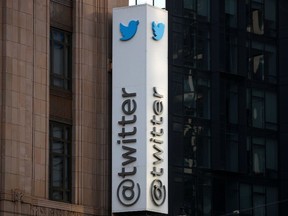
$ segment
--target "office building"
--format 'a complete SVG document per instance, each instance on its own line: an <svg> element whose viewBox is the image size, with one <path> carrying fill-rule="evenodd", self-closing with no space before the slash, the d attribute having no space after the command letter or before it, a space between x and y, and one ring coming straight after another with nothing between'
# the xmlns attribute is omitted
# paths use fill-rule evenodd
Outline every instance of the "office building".
<svg viewBox="0 0 288 216"><path fill-rule="evenodd" d="M228 0L185 0L181 1L171 0L165 2L169 14L169 148L169 215L264 215L287 215L287 141L287 108L288 102L285 95L287 91L287 51L287 17L288 5L286 1L268 0L250 0L246 1Z"/></svg>

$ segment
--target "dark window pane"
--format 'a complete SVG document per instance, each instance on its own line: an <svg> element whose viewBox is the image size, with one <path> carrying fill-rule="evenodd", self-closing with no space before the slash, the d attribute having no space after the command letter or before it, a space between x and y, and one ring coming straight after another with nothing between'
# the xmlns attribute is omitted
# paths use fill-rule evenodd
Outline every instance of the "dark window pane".
<svg viewBox="0 0 288 216"><path fill-rule="evenodd" d="M227 137L226 154L226 168L228 171L232 171L237 172L238 170L238 135L236 134L228 134Z"/></svg>
<svg viewBox="0 0 288 216"><path fill-rule="evenodd" d="M268 187L266 190L267 191L266 200L267 204L270 204L268 205L267 206L267 216L273 216L278 215L278 202L279 204L278 197L278 192L277 188Z"/></svg>
<svg viewBox="0 0 288 216"><path fill-rule="evenodd" d="M245 184L241 184L240 187L240 209L251 209L252 205L251 187L252 186ZM244 213L249 213L249 211L248 211Z"/></svg>
<svg viewBox="0 0 288 216"><path fill-rule="evenodd" d="M260 98L253 98L252 104L253 114L253 120L252 122L254 127L263 128L264 124L262 123L264 123L263 119L264 115L264 104L262 99Z"/></svg>
<svg viewBox="0 0 288 216"><path fill-rule="evenodd" d="M71 200L71 196L67 196L67 194L70 194L71 188L71 126L62 123L50 122L50 161L49 168L50 174L49 189L50 199L54 200L63 201L67 202Z"/></svg>
<svg viewBox="0 0 288 216"><path fill-rule="evenodd" d="M229 110L229 123L236 124L238 123L238 89L236 85L236 84L233 86L231 86L229 96L229 100L228 104Z"/></svg>
<svg viewBox="0 0 288 216"><path fill-rule="evenodd" d="M264 79L272 83L276 83L277 82L277 78L276 61L276 50L275 46L270 45L266 45L265 48L265 57L267 60L265 62L265 67L267 71L266 73L267 79L266 78Z"/></svg>
<svg viewBox="0 0 288 216"><path fill-rule="evenodd" d="M51 30L50 49L50 64L51 86L53 86L64 89L69 90L70 90L70 86L69 83L71 79L71 55L71 34L57 29L52 28Z"/></svg>
<svg viewBox="0 0 288 216"><path fill-rule="evenodd" d="M226 18L226 22L228 25L228 26L232 27L236 27L237 25L237 1L235 0L225 0L225 8Z"/></svg>
<svg viewBox="0 0 288 216"><path fill-rule="evenodd" d="M53 141L52 144L52 149L53 153L58 153L63 154L64 152L64 143L60 141Z"/></svg>
<svg viewBox="0 0 288 216"><path fill-rule="evenodd" d="M63 200L63 196L62 192L56 191L54 191L52 195L52 199L55 200L59 200L59 201Z"/></svg>
<svg viewBox="0 0 288 216"><path fill-rule="evenodd" d="M264 128L264 93L260 91L254 90L253 89L252 95L253 93L252 102L252 123L253 127L262 128Z"/></svg>
<svg viewBox="0 0 288 216"><path fill-rule="evenodd" d="M269 139L267 140L266 141L266 156L267 158L266 163L266 167L268 171L273 170L273 171L277 171L278 169L278 149L277 142L278 141Z"/></svg>
<svg viewBox="0 0 288 216"><path fill-rule="evenodd" d="M254 194L253 199L254 215L255 216L265 216L265 196L261 194Z"/></svg>
<svg viewBox="0 0 288 216"><path fill-rule="evenodd" d="M225 184L226 192L226 197L229 197L229 199L226 199L226 212L232 212L237 209L239 209L239 199L238 184L234 182L229 182Z"/></svg>
<svg viewBox="0 0 288 216"><path fill-rule="evenodd" d="M252 8L251 9L252 22L250 27L248 28L248 32L251 32L255 34L262 35L264 34L264 25L263 14L264 16L263 5L261 4L253 4Z"/></svg>
<svg viewBox="0 0 288 216"><path fill-rule="evenodd" d="M265 30L266 28L269 32L270 29L275 29L276 27L276 0L265 0Z"/></svg>
<svg viewBox="0 0 288 216"><path fill-rule="evenodd" d="M62 75L63 77L64 73L65 55L64 50L64 46L60 44L54 43L53 50L53 73L58 75Z"/></svg>
<svg viewBox="0 0 288 216"><path fill-rule="evenodd" d="M197 12L199 16L199 19L205 21L209 21L210 19L210 0L198 0L197 3Z"/></svg>
<svg viewBox="0 0 288 216"><path fill-rule="evenodd" d="M255 174L263 174L265 171L265 150L263 146L254 145L253 148L253 170Z"/></svg>
<svg viewBox="0 0 288 216"><path fill-rule="evenodd" d="M266 91L265 106L265 115L266 123L266 128L271 129L277 129L277 97L275 93L267 92Z"/></svg>
<svg viewBox="0 0 288 216"><path fill-rule="evenodd" d="M211 216L212 211L211 213L212 208L211 199L212 196L211 191L211 187L207 186L204 185L203 192L203 216Z"/></svg>
<svg viewBox="0 0 288 216"><path fill-rule="evenodd" d="M59 78L53 78L53 85L57 87L61 87L60 88L64 86L64 80Z"/></svg>
<svg viewBox="0 0 288 216"><path fill-rule="evenodd" d="M63 158L61 157L53 157L52 162L52 180L52 186L55 187L62 187L63 185L63 168L64 170L63 163Z"/></svg>
<svg viewBox="0 0 288 216"><path fill-rule="evenodd" d="M197 146L196 145L197 156L197 164L199 167L203 167L210 168L211 164L211 147L210 134L210 130L206 128L206 129L203 128L199 130L199 134L200 135L196 136L196 140Z"/></svg>
<svg viewBox="0 0 288 216"><path fill-rule="evenodd" d="M65 38L64 37L64 33L59 31L54 30L52 33L53 40L60 42L64 42Z"/></svg>
<svg viewBox="0 0 288 216"><path fill-rule="evenodd" d="M183 0L183 7L186 9L192 10L196 10L196 0Z"/></svg>
<svg viewBox="0 0 288 216"><path fill-rule="evenodd" d="M53 125L52 131L52 135L54 138L58 138L61 139L63 135L62 134L62 127L54 126Z"/></svg>

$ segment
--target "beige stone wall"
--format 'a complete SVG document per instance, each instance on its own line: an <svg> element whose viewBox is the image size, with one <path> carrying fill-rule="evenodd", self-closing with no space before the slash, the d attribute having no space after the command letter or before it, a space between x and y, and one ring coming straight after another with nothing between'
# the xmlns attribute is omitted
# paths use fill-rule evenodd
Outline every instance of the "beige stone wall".
<svg viewBox="0 0 288 216"><path fill-rule="evenodd" d="M110 131L110 122L109 112L111 104L109 97L109 85L111 54L111 7L128 5L128 0L74 0L73 29L73 166L72 176L73 194L71 204L48 200L48 189L49 141L48 137L49 123L49 36L50 24L49 10L50 0L0 0L0 128L0 212L7 212L2 215L12 215L8 212L31 215L109 215L110 211Z"/></svg>

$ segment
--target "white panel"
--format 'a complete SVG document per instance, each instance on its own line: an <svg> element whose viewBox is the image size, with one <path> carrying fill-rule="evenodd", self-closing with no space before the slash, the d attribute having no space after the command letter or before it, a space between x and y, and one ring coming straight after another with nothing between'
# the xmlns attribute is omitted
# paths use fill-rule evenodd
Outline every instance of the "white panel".
<svg viewBox="0 0 288 216"><path fill-rule="evenodd" d="M167 11L147 5L137 6L113 9L113 106L112 110L113 114L112 119L112 212L150 211L168 214L168 105L167 101L168 93L167 89L168 81L168 24ZM120 23L126 27L130 23L131 29L137 25L137 32L128 30L124 27L121 35L120 27ZM153 34L152 22L156 28L159 30L160 34ZM164 33L162 38L156 37L161 35L161 25L164 25Z"/></svg>

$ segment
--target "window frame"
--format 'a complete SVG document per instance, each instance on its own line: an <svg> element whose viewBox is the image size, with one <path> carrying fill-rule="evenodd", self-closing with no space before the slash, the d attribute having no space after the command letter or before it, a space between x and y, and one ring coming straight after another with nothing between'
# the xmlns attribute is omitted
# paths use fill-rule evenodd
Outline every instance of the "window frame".
<svg viewBox="0 0 288 216"><path fill-rule="evenodd" d="M71 125L54 121L50 121L49 124L49 181L49 198L50 200L66 202L71 203L72 197L72 127ZM53 165L53 161L56 157L58 158L62 158L63 164L61 175L62 179L61 186L58 187L53 185L54 176L53 172L54 168ZM63 145L63 153L53 151L53 141L61 142ZM61 128L61 138L53 136L53 127L57 127ZM55 192L62 193L62 199L57 199L53 198L53 193ZM64 135L66 130L68 130L68 135Z"/></svg>
<svg viewBox="0 0 288 216"><path fill-rule="evenodd" d="M72 33L67 31L63 30L53 27L51 27L50 30L50 88L59 90L70 91L72 90ZM66 57L68 59L64 59L64 60L63 65L63 69L64 71L60 74L55 73L54 70L54 45L57 44L63 46L64 54L64 58ZM64 41L58 41L54 39L53 34L54 32L58 32L63 34L64 36ZM61 85L55 85L54 82L55 79L57 79L64 83Z"/></svg>

